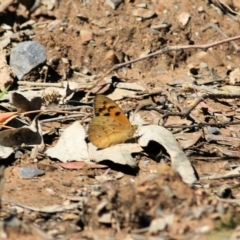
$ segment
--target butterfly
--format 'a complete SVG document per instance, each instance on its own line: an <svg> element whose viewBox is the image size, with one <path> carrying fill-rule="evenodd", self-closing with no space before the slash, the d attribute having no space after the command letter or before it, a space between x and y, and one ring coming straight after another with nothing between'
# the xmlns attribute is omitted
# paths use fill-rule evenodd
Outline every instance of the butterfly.
<svg viewBox="0 0 240 240"><path fill-rule="evenodd" d="M127 140L132 138L137 127L132 125L128 119L124 114L120 108L114 101L107 97L103 95L97 95L94 100L94 108L95 116L89 124L88 135L89 140L98 148L106 148L118 144L125 142Z"/></svg>

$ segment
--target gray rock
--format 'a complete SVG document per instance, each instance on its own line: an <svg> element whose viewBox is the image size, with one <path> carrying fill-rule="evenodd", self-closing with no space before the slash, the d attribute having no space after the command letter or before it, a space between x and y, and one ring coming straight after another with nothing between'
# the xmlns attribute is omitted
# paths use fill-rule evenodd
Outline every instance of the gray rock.
<svg viewBox="0 0 240 240"><path fill-rule="evenodd" d="M20 178L24 179L32 178L43 175L46 173L42 170L37 168L31 167L19 167L18 174Z"/></svg>
<svg viewBox="0 0 240 240"><path fill-rule="evenodd" d="M120 4L121 2L122 4L123 0L106 0L105 3L106 4L110 6L111 8L115 10Z"/></svg>
<svg viewBox="0 0 240 240"><path fill-rule="evenodd" d="M39 43L35 41L24 41L26 42L19 43L16 47L11 50L10 61L10 66L12 70L19 80L21 80L23 76L39 65L46 61L47 58L45 48Z"/></svg>

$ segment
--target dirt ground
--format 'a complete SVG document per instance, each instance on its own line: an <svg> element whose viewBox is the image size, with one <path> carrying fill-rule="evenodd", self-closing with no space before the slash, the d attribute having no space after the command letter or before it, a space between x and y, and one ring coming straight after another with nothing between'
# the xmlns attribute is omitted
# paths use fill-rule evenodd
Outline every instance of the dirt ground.
<svg viewBox="0 0 240 240"><path fill-rule="evenodd" d="M141 96L120 98L119 105L128 112L135 110L139 103L144 105L138 111L147 124L162 124L173 133L180 143L201 180L190 188L171 167L167 153L157 158L155 149L149 150L150 154L134 154L139 166L135 169L106 162L104 168L84 166L77 169L70 169L60 166L58 161L45 155L44 150L55 145L59 138L59 129L64 129L77 119L81 121L87 126L92 117L92 100L96 93L96 88L90 94L89 90L98 79L85 80L83 87L76 90L73 106L81 106L80 112L88 116L65 121L51 121L42 124L42 130L48 133L44 137L45 149L32 158L31 149L23 146L16 148L14 156L1 160L5 166L2 198L1 239L66 239L70 240L83 239L239 239L239 209L240 203L239 178L239 105L239 86L240 78L238 41L223 43L211 48L197 47L190 49L190 46L210 44L239 34L239 22L240 6L238 1L208 1L196 0L166 1L162 0L148 1L123 1L115 10L103 0L94 1L60 0L47 1L7 1L0 2L1 34L6 30L5 25L10 26L14 34L26 29L33 31L34 35L20 34L4 49L8 63L11 50L16 44L26 40L36 40L46 48L48 72L44 75L40 73L40 66L35 73L28 74L21 80L14 79L9 92L22 87L29 89L33 85L21 84L21 81L44 83L60 83L65 80L80 81L76 72L91 76L97 75L98 78L109 72L108 77L115 76L114 81L128 83L138 83L148 90ZM34 166L44 170L45 174L36 178L22 179L18 176L19 167ZM138 61L108 72L116 64L130 61L165 48L174 46L180 47L178 51L167 50L163 53ZM183 113L196 103L194 101L205 93L205 99L193 108L190 114ZM100 92L105 95L115 92L116 85L112 84ZM65 206L61 211L53 210L53 205ZM86 103L83 99L88 92L90 97ZM45 206L51 206L51 211L43 210ZM71 209L66 208L73 204L79 204ZM22 27L29 19L33 21Z"/></svg>

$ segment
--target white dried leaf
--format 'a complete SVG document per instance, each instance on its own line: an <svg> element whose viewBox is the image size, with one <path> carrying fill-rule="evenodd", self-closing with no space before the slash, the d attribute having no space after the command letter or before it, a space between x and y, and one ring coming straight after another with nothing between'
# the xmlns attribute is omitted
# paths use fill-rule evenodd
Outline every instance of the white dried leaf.
<svg viewBox="0 0 240 240"><path fill-rule="evenodd" d="M136 160L132 157L132 153L142 152L142 148L139 145L135 143L131 143L119 144L108 148L102 149L98 149L91 143L88 144L89 150L89 155L90 159L98 163L105 160L108 160L118 164L127 165L131 167L136 167L137 165Z"/></svg>
<svg viewBox="0 0 240 240"><path fill-rule="evenodd" d="M55 158L63 162L72 161L80 161L88 159L88 151L86 141L85 143L86 134L85 130L81 124L77 121L72 124L72 125L65 129L58 142L54 147L48 149L46 152L47 155L53 158Z"/></svg>
<svg viewBox="0 0 240 240"><path fill-rule="evenodd" d="M155 125L150 125L146 126L140 126L137 133L140 137L138 143L139 141L140 146L145 147L149 144L150 141L154 141L158 143L164 147L170 156L172 164L173 169L180 174L181 177L184 182L191 185L192 184L197 181L194 170L190 162L185 154L179 146L176 140L171 132L163 127Z"/></svg>

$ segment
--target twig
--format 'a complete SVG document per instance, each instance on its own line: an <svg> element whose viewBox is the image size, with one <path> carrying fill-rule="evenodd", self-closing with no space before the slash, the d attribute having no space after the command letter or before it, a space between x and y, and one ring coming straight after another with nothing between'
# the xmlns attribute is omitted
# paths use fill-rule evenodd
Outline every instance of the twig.
<svg viewBox="0 0 240 240"><path fill-rule="evenodd" d="M208 25L203 28L202 27L202 31L204 31L211 27L217 31L219 33L225 38L227 39L228 37L217 25L213 23L209 23ZM239 47L235 42L230 42L236 50L237 51L239 51L240 48Z"/></svg>
<svg viewBox="0 0 240 240"><path fill-rule="evenodd" d="M217 197L219 198L217 198L218 200L219 201L227 203L235 204L239 206L240 206L240 200L238 199L226 199Z"/></svg>
<svg viewBox="0 0 240 240"><path fill-rule="evenodd" d="M73 114L74 112L70 111L58 110L32 110L34 111L30 111L22 113L21 112L21 116L24 116L36 113L43 113L41 114L48 113L56 113L69 114ZM76 113L74 114L79 114L79 112L75 112ZM89 109L90 108L93 108L91 107L89 105ZM88 107L88 106L84 106L84 107ZM75 108L72 110L76 110Z"/></svg>
<svg viewBox="0 0 240 240"><path fill-rule="evenodd" d="M6 202L13 205L26 209L39 212L54 213L59 212L63 212L67 210L77 209L77 208L83 204L80 203L75 203L67 205L58 205L46 206L39 208L41 207L34 207L23 204L13 201L12 201L8 199L2 198L1 200L4 202Z"/></svg>
<svg viewBox="0 0 240 240"><path fill-rule="evenodd" d="M66 120L74 118L84 117L86 116L82 113L78 113L80 114L74 114L65 116L61 116L54 118L47 119L41 120L40 119L40 123L43 123L55 121Z"/></svg>
<svg viewBox="0 0 240 240"><path fill-rule="evenodd" d="M208 98L211 99L221 98L228 99L236 98L240 98L240 94L231 94L213 93L208 93L198 97L196 101L190 108L185 110L181 110L181 112L172 112L166 113L163 117L163 118L167 118L169 116L178 116L185 117L189 116L189 115L195 107L199 105L203 100ZM177 107L181 109L180 105L175 102L171 97L172 96L168 94L168 98L171 98L169 99L172 103L177 104ZM198 123L201 124L203 123ZM222 123L225 124L227 123Z"/></svg>
<svg viewBox="0 0 240 240"><path fill-rule="evenodd" d="M235 178L240 177L240 172L239 174L235 174L223 175L216 175L200 177L200 180L215 180L224 179Z"/></svg>
<svg viewBox="0 0 240 240"><path fill-rule="evenodd" d="M217 127L221 128L224 127L231 125L236 125L240 124L240 121L236 121L232 122L224 121L226 122L218 123L211 123L201 122L196 124L188 125L177 125L173 124L164 126L166 128L178 128L182 129L191 128L201 128L206 126Z"/></svg>
<svg viewBox="0 0 240 240"><path fill-rule="evenodd" d="M45 87L57 87L62 88L63 86L63 84L61 83L50 83L42 82L44 83L37 82L21 81L20 82L19 80L18 85L23 86L27 86L25 85L30 86Z"/></svg>
<svg viewBox="0 0 240 240"><path fill-rule="evenodd" d="M114 65L111 69L106 72L102 77L100 77L92 87L86 94L85 99L87 100L91 92L91 89L97 86L102 79L109 75L111 72L127 65L132 64L136 62L141 61L154 56L172 51L177 51L191 49L200 49L203 51L205 51L210 48L216 46L226 43L231 42L235 40L239 40L240 38L240 36L234 36L236 37L232 37L218 41L209 44L197 45L193 45L167 46L155 52L142 57L138 58L122 63Z"/></svg>
<svg viewBox="0 0 240 240"><path fill-rule="evenodd" d="M201 95L203 96L199 96L195 103L188 109L182 112L183 116L188 116L191 111L201 102L205 99L209 98L211 99L220 98L229 99L236 98L240 98L240 94L230 94L214 93L208 93L206 94Z"/></svg>

